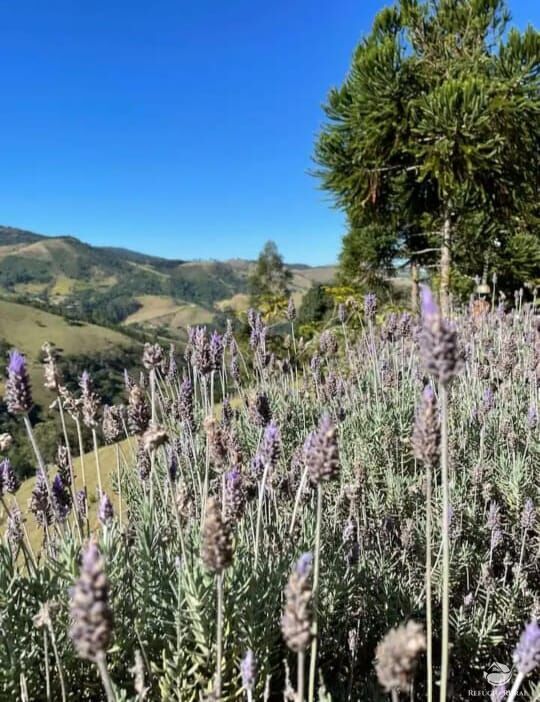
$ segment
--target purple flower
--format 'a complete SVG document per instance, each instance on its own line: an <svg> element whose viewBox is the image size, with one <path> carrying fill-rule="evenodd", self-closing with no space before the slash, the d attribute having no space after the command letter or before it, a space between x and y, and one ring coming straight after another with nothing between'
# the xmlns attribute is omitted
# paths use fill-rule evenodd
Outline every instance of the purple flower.
<svg viewBox="0 0 540 702"><path fill-rule="evenodd" d="M313 561L313 554L310 552L304 552L300 557L297 562L295 570L296 570L296 573L302 577L305 577L309 575L312 569Z"/></svg>
<svg viewBox="0 0 540 702"><path fill-rule="evenodd" d="M296 317L296 309L294 301L292 297L290 297L288 302L287 313L287 318L289 321L293 321Z"/></svg>
<svg viewBox="0 0 540 702"><path fill-rule="evenodd" d="M245 499L245 493L242 474L236 467L225 474L225 510L226 514L229 519L237 520L241 519L244 511Z"/></svg>
<svg viewBox="0 0 540 702"><path fill-rule="evenodd" d="M17 349L10 352L7 370L7 377L5 388L6 392L5 397L7 407L9 412L15 415L28 413L33 405L31 391L31 386L25 358Z"/></svg>
<svg viewBox="0 0 540 702"><path fill-rule="evenodd" d="M311 482L316 485L322 481L329 481L336 477L339 471L340 464L338 443L337 438L337 428L332 422L329 416L325 415L321 420L318 427L307 439L305 445L305 458Z"/></svg>
<svg viewBox="0 0 540 702"><path fill-rule="evenodd" d="M26 371L26 361L24 356L17 350L13 350L9 355L8 374L12 374L21 375Z"/></svg>
<svg viewBox="0 0 540 702"><path fill-rule="evenodd" d="M266 428L264 434L261 447L261 453L264 459L271 467L275 467L279 458L281 451L281 440L280 431L277 425L272 421Z"/></svg>
<svg viewBox="0 0 540 702"><path fill-rule="evenodd" d="M67 519L71 506L71 497L62 480L61 476L57 474L54 479L51 488L52 506L53 504L54 513L58 522L62 523Z"/></svg>
<svg viewBox="0 0 540 702"><path fill-rule="evenodd" d="M426 370L430 373L443 385L448 384L461 368L461 356L458 347L456 331L442 317L439 309L434 300L430 289L426 286L422 286L421 292L422 326L419 338L420 350Z"/></svg>
<svg viewBox="0 0 540 702"><path fill-rule="evenodd" d="M440 316L440 312L438 307L434 299L431 291L428 286L421 286L421 309L423 318L427 320L427 319L435 317L436 318Z"/></svg>
<svg viewBox="0 0 540 702"><path fill-rule="evenodd" d="M261 477L264 471L264 467L265 463L263 456L258 452L252 459L250 464L251 470L256 477Z"/></svg>
<svg viewBox="0 0 540 702"><path fill-rule="evenodd" d="M4 492L15 494L20 486L20 481L12 466L11 461L7 458L0 462L0 495Z"/></svg>
<svg viewBox="0 0 540 702"><path fill-rule="evenodd" d="M252 650L248 649L243 658L240 665L240 669L243 687L247 690L253 690L256 682L257 672L257 660Z"/></svg>
<svg viewBox="0 0 540 702"><path fill-rule="evenodd" d="M525 501L521 516L521 525L523 529L527 531L533 529L535 524L536 518L536 513L534 504L532 499L529 496Z"/></svg>
<svg viewBox="0 0 540 702"><path fill-rule="evenodd" d="M224 347L223 340L222 336L216 331L214 331L211 336L209 346L210 361L211 363L212 369L216 371L220 369L222 363Z"/></svg>
<svg viewBox="0 0 540 702"><path fill-rule="evenodd" d="M531 404L528 411L527 418L527 423L529 428L532 429L536 428L538 421L538 411L535 405Z"/></svg>
<svg viewBox="0 0 540 702"><path fill-rule="evenodd" d="M482 404L483 410L485 414L491 411L495 408L495 396L491 387L488 386L484 391L483 395Z"/></svg>
<svg viewBox="0 0 540 702"><path fill-rule="evenodd" d="M87 498L86 489L84 488L76 492L75 496L76 500L76 508L79 518L84 519L87 517Z"/></svg>
<svg viewBox="0 0 540 702"><path fill-rule="evenodd" d="M111 524L114 514L113 506L107 494L103 492L101 496L98 512L98 518L100 522L104 525Z"/></svg>
<svg viewBox="0 0 540 702"><path fill-rule="evenodd" d="M513 659L519 674L527 675L535 670L540 664L540 627L537 621L532 621L525 626L514 652Z"/></svg>
<svg viewBox="0 0 540 702"><path fill-rule="evenodd" d="M367 319L373 319L375 316L377 308L377 297L375 293L371 292L364 296L364 314Z"/></svg>

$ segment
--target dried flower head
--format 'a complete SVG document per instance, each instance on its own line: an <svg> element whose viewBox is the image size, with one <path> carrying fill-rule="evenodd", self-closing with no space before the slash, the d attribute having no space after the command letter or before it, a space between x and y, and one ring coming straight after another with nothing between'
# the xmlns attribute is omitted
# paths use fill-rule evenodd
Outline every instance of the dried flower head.
<svg viewBox="0 0 540 702"><path fill-rule="evenodd" d="M150 421L151 413L147 402L145 393L142 387L137 384L133 384L130 390L129 394L127 414L128 418L128 426L131 433L135 435L142 435L148 427Z"/></svg>
<svg viewBox="0 0 540 702"><path fill-rule="evenodd" d="M414 455L417 460L421 461L428 467L435 467L439 459L440 441L440 423L437 402L433 389L429 386L426 386L423 391L421 403L417 411L411 441Z"/></svg>
<svg viewBox="0 0 540 702"><path fill-rule="evenodd" d="M260 454L266 464L273 468L277 465L281 452L281 436L279 428L273 421L266 426L263 436Z"/></svg>
<svg viewBox="0 0 540 702"><path fill-rule="evenodd" d="M80 519L87 519L88 507L86 488L82 489L77 491L75 496L76 502L75 506L77 515Z"/></svg>
<svg viewBox="0 0 540 702"><path fill-rule="evenodd" d="M459 371L461 366L461 355L458 347L457 336L455 331L442 316L440 311L434 300L431 292L427 286L422 286L421 298L422 302L422 326L419 339L421 355L426 369L430 373L442 384L447 385Z"/></svg>
<svg viewBox="0 0 540 702"><path fill-rule="evenodd" d="M311 642L312 634L312 601L313 597L312 588L312 567L313 557L311 553L303 553L290 576L285 591L285 606L281 624L282 633L288 648L295 652L305 651Z"/></svg>
<svg viewBox="0 0 540 702"><path fill-rule="evenodd" d="M177 402L175 407L178 418L188 427L193 431L195 427L193 401L193 386L191 380L186 375L181 383Z"/></svg>
<svg viewBox="0 0 540 702"><path fill-rule="evenodd" d="M258 392L255 396L249 408L250 412L250 418L256 426L264 427L271 422L272 414L267 394L263 392Z"/></svg>
<svg viewBox="0 0 540 702"><path fill-rule="evenodd" d="M305 450L305 458L308 471L311 482L315 484L333 479L338 476L340 466L338 442L337 437L337 428L331 421L329 416L325 415L320 422L318 428L311 434L306 443Z"/></svg>
<svg viewBox="0 0 540 702"><path fill-rule="evenodd" d="M59 523L63 523L67 518L71 509L72 502L70 492L66 488L60 474L57 474L54 479L51 488L51 498L53 510L56 519Z"/></svg>
<svg viewBox="0 0 540 702"><path fill-rule="evenodd" d="M24 534L22 524L22 517L20 508L16 507L10 510L7 520L7 525L6 534L8 542L13 553L16 552L23 539Z"/></svg>
<svg viewBox="0 0 540 702"><path fill-rule="evenodd" d="M123 422L124 418L124 407L121 405L115 405L113 406L105 405L103 411L102 430L106 442L111 444L120 440L124 433L124 426Z"/></svg>
<svg viewBox="0 0 540 702"><path fill-rule="evenodd" d="M242 518L246 500L246 493L242 474L238 468L234 468L225 474L225 492L224 496L225 512L227 520L236 522Z"/></svg>
<svg viewBox="0 0 540 702"><path fill-rule="evenodd" d="M148 371L159 367L163 361L164 355L162 347L158 344L145 343L144 347L142 360L144 366Z"/></svg>
<svg viewBox="0 0 540 702"><path fill-rule="evenodd" d="M374 318L376 314L377 308L377 297L375 293L371 292L366 294L364 298L364 313L365 317L369 320Z"/></svg>
<svg viewBox="0 0 540 702"><path fill-rule="evenodd" d="M29 508L36 518L39 525L44 527L50 524L52 520L52 512L47 481L42 471L38 470L35 483L29 502Z"/></svg>
<svg viewBox="0 0 540 702"><path fill-rule="evenodd" d="M222 365L223 361L224 346L223 337L218 332L214 330L210 338L209 347L209 351L211 370L215 371L219 371Z"/></svg>
<svg viewBox="0 0 540 702"><path fill-rule="evenodd" d="M399 690L405 690L410 685L419 655L426 649L426 638L421 625L410 620L407 624L391 629L380 642L377 647L375 667L378 680L381 685L386 691Z"/></svg>
<svg viewBox="0 0 540 702"><path fill-rule="evenodd" d="M232 563L233 551L232 536L228 525L223 518L218 501L213 496L207 499L205 518L202 533L202 559L206 567L211 571L217 573L221 573Z"/></svg>
<svg viewBox="0 0 540 702"><path fill-rule="evenodd" d="M294 300L291 296L288 301L286 316L289 321L294 321L296 318L296 307L294 301Z"/></svg>
<svg viewBox="0 0 540 702"><path fill-rule="evenodd" d="M83 371L79 383L81 390L81 404L83 421L86 426L93 429L98 426L98 416L101 405L100 398L94 390L94 386L91 377L87 371Z"/></svg>
<svg viewBox="0 0 540 702"><path fill-rule="evenodd" d="M0 435L0 452L5 452L9 450L11 446L13 441L13 437L8 433L3 433L1 434Z"/></svg>
<svg viewBox="0 0 540 702"><path fill-rule="evenodd" d="M533 501L530 497L525 500L523 509L521 515L521 525L524 530L528 531L534 529L535 524L536 520L536 510Z"/></svg>
<svg viewBox="0 0 540 702"><path fill-rule="evenodd" d="M107 494L104 492L101 494L98 512L98 518L102 525L110 525L114 517L114 509L111 501Z"/></svg>
<svg viewBox="0 0 540 702"><path fill-rule="evenodd" d="M55 351L49 342L47 342L41 347L44 355L44 386L45 388L54 392L58 392L62 384L62 378L59 370L57 364Z"/></svg>
<svg viewBox="0 0 540 702"><path fill-rule="evenodd" d="M70 632L70 636L80 657L94 661L105 656L106 651L110 644L112 636L113 620L112 611L109 604L109 587L104 568L103 559L95 542L91 541L83 555L80 575L72 590L70 610L72 621Z"/></svg>
<svg viewBox="0 0 540 702"><path fill-rule="evenodd" d="M146 431L142 437L142 441L145 451L151 453L168 441L168 435L166 430L158 426L151 425Z"/></svg>

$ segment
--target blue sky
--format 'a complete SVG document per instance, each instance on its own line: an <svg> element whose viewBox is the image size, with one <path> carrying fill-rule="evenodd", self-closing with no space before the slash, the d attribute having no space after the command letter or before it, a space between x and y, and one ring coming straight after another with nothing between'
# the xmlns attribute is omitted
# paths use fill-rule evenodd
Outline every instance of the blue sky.
<svg viewBox="0 0 540 702"><path fill-rule="evenodd" d="M71 234L91 243L121 246L165 256L183 258L255 257L266 240L274 239L287 260L317 264L336 261L344 222L309 174L313 141L322 121L321 105L330 86L342 82L354 47L383 3L375 0L276 0L267 3L256 0L125 0L62 1L20 0L0 5L1 106L0 111L0 222L48 234ZM540 7L535 0L516 0L510 5L518 26L540 22Z"/></svg>

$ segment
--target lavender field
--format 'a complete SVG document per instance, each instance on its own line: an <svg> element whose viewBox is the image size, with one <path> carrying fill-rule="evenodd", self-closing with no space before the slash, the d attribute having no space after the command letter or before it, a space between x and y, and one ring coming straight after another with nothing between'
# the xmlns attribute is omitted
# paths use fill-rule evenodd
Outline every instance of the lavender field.
<svg viewBox="0 0 540 702"><path fill-rule="evenodd" d="M86 372L77 391L64 387L53 348L45 347L44 379L53 411L63 423L91 429L95 447L123 442L112 465L98 463L97 494L75 489L73 464L80 448L61 441L56 465L45 465L28 416L33 400L24 356L11 351L4 397L10 413L26 426L38 473L29 506L17 503L18 480L10 466L10 436L0 436L2 505L8 519L0 547L0 699L5 700L352 700L540 700L540 535L536 510L540 502L540 324L518 295L512 309L465 309L444 320L428 289L422 290L422 316L378 311L376 296L367 295L363 305L341 305L326 330L307 343L297 333L294 304L289 304L286 334L275 336L255 310L249 311L250 338L244 345L232 335L192 328L184 355L146 344L139 377L126 376L124 405L103 406ZM89 518L88 503L97 499L99 519ZM29 531L40 531L40 548L31 547ZM99 487L110 474L115 489L108 494Z"/></svg>

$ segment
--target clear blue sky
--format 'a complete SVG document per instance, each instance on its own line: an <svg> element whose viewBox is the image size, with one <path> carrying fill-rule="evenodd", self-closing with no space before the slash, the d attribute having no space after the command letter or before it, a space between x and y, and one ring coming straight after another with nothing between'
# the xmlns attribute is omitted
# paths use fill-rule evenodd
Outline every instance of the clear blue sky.
<svg viewBox="0 0 540 702"><path fill-rule="evenodd" d="M203 258L255 257L266 239L274 239L287 260L314 264L334 262L339 250L344 223L307 172L311 165L312 142L323 118L320 107L330 86L343 80L356 42L369 29L374 14L384 3L380 0L143 0L20 0L0 4L1 105L0 110L0 222L48 234L73 234L90 243L117 245L169 257ZM538 0L516 0L510 5L519 26L540 21Z"/></svg>

